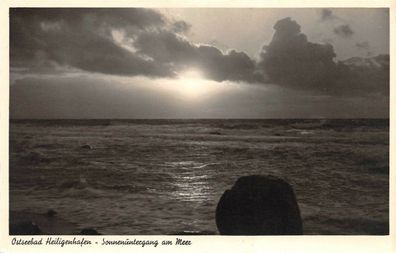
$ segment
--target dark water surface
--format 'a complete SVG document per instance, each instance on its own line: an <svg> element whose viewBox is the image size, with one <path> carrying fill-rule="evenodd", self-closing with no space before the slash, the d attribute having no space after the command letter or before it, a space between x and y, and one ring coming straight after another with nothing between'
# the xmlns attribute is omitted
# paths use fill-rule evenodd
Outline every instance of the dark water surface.
<svg viewBox="0 0 396 253"><path fill-rule="evenodd" d="M73 223L78 227L94 227L103 234L167 234L184 231L206 231L217 234L215 222L215 208L220 197L240 176L255 174L269 174L285 178L294 188L303 218L305 234L388 234L389 142L389 120L374 120L17 120L10 121L10 210L42 213L50 209L56 210L61 218Z"/></svg>

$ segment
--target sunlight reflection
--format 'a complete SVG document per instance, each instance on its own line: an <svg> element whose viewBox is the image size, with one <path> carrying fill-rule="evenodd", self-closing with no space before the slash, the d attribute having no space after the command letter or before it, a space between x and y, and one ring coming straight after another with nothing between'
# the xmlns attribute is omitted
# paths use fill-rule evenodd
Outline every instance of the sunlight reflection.
<svg viewBox="0 0 396 253"><path fill-rule="evenodd" d="M174 198L186 201L202 202L207 201L209 195L211 191L208 181L208 175L202 174L201 173L200 167L205 166L205 164L197 162L189 161L183 161L181 162L176 162L172 163L174 167L178 169L180 173L174 173L173 178L174 179L173 184L176 188L172 194Z"/></svg>

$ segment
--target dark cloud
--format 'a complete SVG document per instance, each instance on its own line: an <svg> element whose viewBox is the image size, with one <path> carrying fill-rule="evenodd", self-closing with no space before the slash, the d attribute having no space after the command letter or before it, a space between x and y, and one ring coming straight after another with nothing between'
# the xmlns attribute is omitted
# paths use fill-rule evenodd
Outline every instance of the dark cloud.
<svg viewBox="0 0 396 253"><path fill-rule="evenodd" d="M202 69L206 72L208 77L214 80L219 81L229 80L238 81L253 82L257 81L261 78L254 73L255 69L255 62L246 54L242 52L238 52L234 50L229 51L227 54L222 54L220 50L214 47L210 46L198 46L199 57L199 61L197 63L201 69Z"/></svg>
<svg viewBox="0 0 396 253"><path fill-rule="evenodd" d="M337 35L343 38L350 38L354 33L354 32L350 27L349 25L345 24L343 25L341 25L335 28L334 28L333 32Z"/></svg>
<svg viewBox="0 0 396 253"><path fill-rule="evenodd" d="M299 25L288 17L277 22L274 27L275 33L270 44L264 47L259 64L263 72L267 74L270 82L275 83L292 88L310 90L321 90L325 92L333 85L338 78L347 75L347 68L342 65L336 64L333 60L335 56L333 48L330 44L318 44L309 42L305 34L301 33Z"/></svg>
<svg viewBox="0 0 396 253"><path fill-rule="evenodd" d="M390 73L389 62L389 55L378 55L378 56L366 58L357 57L353 57L342 62L347 65L353 75L353 79L348 83L350 89L354 91L354 94L362 95L373 94L387 96L389 96Z"/></svg>
<svg viewBox="0 0 396 253"><path fill-rule="evenodd" d="M158 62L171 64L175 63L178 65L187 63L191 60L197 58L194 45L182 37L174 33L169 31L162 30L160 31L150 31L142 33L137 37L133 44L133 46L137 49L137 53L141 55L146 56Z"/></svg>
<svg viewBox="0 0 396 253"><path fill-rule="evenodd" d="M206 78L218 81L230 80L237 81L248 81L252 82L258 78L254 75L255 67L255 62L249 56L242 52L237 52L233 50L225 54L215 47L207 45L196 45L191 43L185 39L171 32L162 30L157 32L149 32L141 34L134 43L134 47L137 49L139 54L153 59L165 65L171 65L176 72L180 72L189 68L199 68L205 73Z"/></svg>
<svg viewBox="0 0 396 253"><path fill-rule="evenodd" d="M326 8L321 10L321 20L324 21L332 20L336 18L336 17L333 13L331 9Z"/></svg>
<svg viewBox="0 0 396 253"><path fill-rule="evenodd" d="M264 47L261 53L261 59L258 64L259 70L267 76L269 82L293 89L330 95L336 95L349 96L376 93L386 94L387 90L389 75L389 67L385 64L387 59L381 59L383 65L381 67L372 68L376 65L368 65L364 68L355 69L352 67L361 63L357 60L364 60L361 58L355 60L357 61L344 63L334 61L335 55L333 48L330 44L320 44L309 42L305 34L301 33L300 26L288 17L277 22L274 27L275 33L270 44ZM372 73L372 78L367 79L365 73Z"/></svg>
<svg viewBox="0 0 396 253"><path fill-rule="evenodd" d="M74 67L85 71L106 73L110 74L127 75L168 76L172 75L171 70L152 61L142 58L117 44L111 37L112 29L123 29L127 32L138 31L163 26L165 22L162 16L154 11L143 9L24 9L17 9L10 10L10 49L11 67L27 67L34 68L38 65L45 66L50 66L55 63L61 65Z"/></svg>

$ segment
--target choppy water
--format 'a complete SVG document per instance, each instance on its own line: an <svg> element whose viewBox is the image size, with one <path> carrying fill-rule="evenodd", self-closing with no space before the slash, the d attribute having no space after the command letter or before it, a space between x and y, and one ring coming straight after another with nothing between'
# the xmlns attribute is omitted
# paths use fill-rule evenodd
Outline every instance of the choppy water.
<svg viewBox="0 0 396 253"><path fill-rule="evenodd" d="M305 234L387 234L388 219L389 157L389 120L123 120L52 120L47 121L11 121L10 126L10 210L45 212L50 208L56 210L60 217L74 223L79 227L94 227L103 234L167 234L184 231L207 231L217 233L215 222L215 208L220 197L240 176L255 174L272 174L286 179L294 188L303 218ZM93 149L80 148L88 143Z"/></svg>

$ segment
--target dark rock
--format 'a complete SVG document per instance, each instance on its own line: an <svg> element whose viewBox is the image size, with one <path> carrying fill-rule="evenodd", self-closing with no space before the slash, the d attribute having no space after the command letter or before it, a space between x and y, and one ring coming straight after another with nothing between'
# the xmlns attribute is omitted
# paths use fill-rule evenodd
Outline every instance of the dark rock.
<svg viewBox="0 0 396 253"><path fill-rule="evenodd" d="M80 234L83 235L101 235L98 231L92 228L85 228L81 230Z"/></svg>
<svg viewBox="0 0 396 253"><path fill-rule="evenodd" d="M224 192L217 206L216 213L216 223L220 234L225 235L297 235L303 232L300 213L292 187L285 181L279 178L271 176L252 175L239 178L232 188Z"/></svg>
<svg viewBox="0 0 396 253"><path fill-rule="evenodd" d="M31 221L24 221L26 222L22 222L15 224L10 224L9 230L10 235L39 235L43 234L42 230L41 229L38 225Z"/></svg>
<svg viewBox="0 0 396 253"><path fill-rule="evenodd" d="M51 217L53 217L58 213L52 209L49 209L46 214L46 216Z"/></svg>
<svg viewBox="0 0 396 253"><path fill-rule="evenodd" d="M88 144L82 146L79 148L84 149L91 150L92 148L92 146Z"/></svg>

